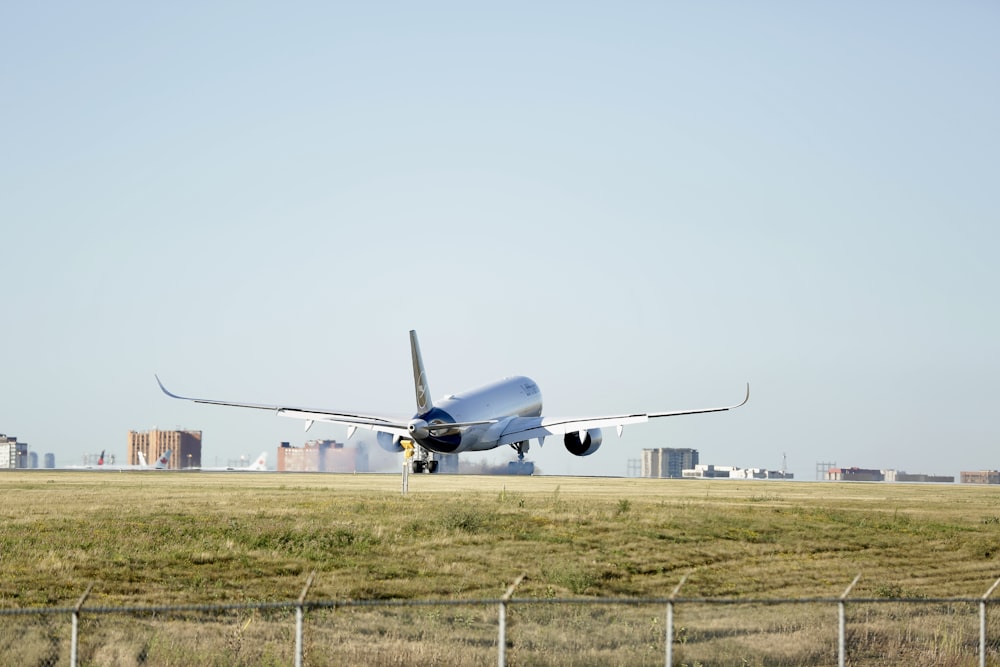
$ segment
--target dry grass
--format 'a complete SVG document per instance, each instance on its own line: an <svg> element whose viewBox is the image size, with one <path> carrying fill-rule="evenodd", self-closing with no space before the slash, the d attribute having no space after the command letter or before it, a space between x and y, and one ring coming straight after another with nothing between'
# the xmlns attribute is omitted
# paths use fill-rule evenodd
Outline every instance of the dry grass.
<svg viewBox="0 0 1000 667"><path fill-rule="evenodd" d="M13 471L0 474L0 607L71 606L90 582L96 583L88 605L286 601L296 598L309 571L318 571L309 599L469 599L498 597L522 570L529 574L516 595L540 603L511 607L510 665L663 664L663 609L638 606L557 606L539 602L566 596L666 596L686 572L690 574L681 596L765 598L838 596L858 571L863 573L853 597L961 597L981 595L1000 574L1000 496L991 487L895 484L827 484L787 482L411 476L409 497L401 497L398 476ZM456 607L313 610L309 615L308 664L479 664L496 660L496 608ZM259 611L251 616L188 621L101 616L84 636L87 664L186 664L195 646L205 664L288 664L293 623ZM836 610L833 606L710 607L684 604L677 609L678 655L684 664L835 664ZM849 606L853 664L969 664L978 643L976 610L928 606L899 610ZM62 655L64 630L32 619L21 634L34 637L32 655ZM22 658L13 638L0 635L0 654ZM45 664L24 654L21 664Z"/></svg>

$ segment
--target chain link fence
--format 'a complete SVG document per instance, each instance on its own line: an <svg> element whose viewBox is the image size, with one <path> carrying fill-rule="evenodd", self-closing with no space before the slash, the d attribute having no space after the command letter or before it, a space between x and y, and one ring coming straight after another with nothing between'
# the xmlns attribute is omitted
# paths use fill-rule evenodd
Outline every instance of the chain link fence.
<svg viewBox="0 0 1000 667"><path fill-rule="evenodd" d="M1000 620L991 619L989 597L1000 580L980 598L849 598L850 587L840 598L767 599L679 597L680 584L670 597L634 599L602 598L539 599L513 597L516 583L500 599L407 601L401 600L307 600L308 583L297 599L284 602L144 607L87 607L85 594L74 607L0 609L0 663L33 666L250 665L540 665L548 666L625 665L1000 665Z"/></svg>

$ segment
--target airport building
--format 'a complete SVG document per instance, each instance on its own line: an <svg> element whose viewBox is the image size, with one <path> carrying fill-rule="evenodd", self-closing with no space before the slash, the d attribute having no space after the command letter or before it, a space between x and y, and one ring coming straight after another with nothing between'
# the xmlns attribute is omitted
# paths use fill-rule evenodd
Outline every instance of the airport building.
<svg viewBox="0 0 1000 667"><path fill-rule="evenodd" d="M882 470L867 469L863 469L856 467L848 468L831 468L826 472L825 479L828 481L884 481L885 477Z"/></svg>
<svg viewBox="0 0 1000 667"><path fill-rule="evenodd" d="M954 483L954 476L922 474L913 474L891 469L874 470L855 467L847 468L832 467L827 470L824 479L828 481L857 481L902 482L947 483Z"/></svg>
<svg viewBox="0 0 1000 667"><path fill-rule="evenodd" d="M914 474L903 471L891 470L883 470L884 480L888 482L908 482L931 483L954 483L956 477L952 476L922 474Z"/></svg>
<svg viewBox="0 0 1000 667"><path fill-rule="evenodd" d="M404 460L401 454L390 453L376 447L371 450L366 442L347 444L331 440L312 440L299 447L292 446L289 442L281 442L278 450L276 471L323 472L346 473L400 470L399 466ZM434 454L438 464L437 473L459 473L459 454ZM505 466L504 471L510 474Z"/></svg>
<svg viewBox="0 0 1000 667"><path fill-rule="evenodd" d="M140 465L139 452L141 452L149 465L154 465L158 458L169 450L171 455L167 468L174 469L202 467L202 431L170 431L152 430L143 432L129 430L128 437L127 465Z"/></svg>
<svg viewBox="0 0 1000 667"><path fill-rule="evenodd" d="M960 474L960 481L964 484L1000 484L1000 471L994 470L983 470L979 471L962 471Z"/></svg>
<svg viewBox="0 0 1000 667"><path fill-rule="evenodd" d="M687 468L682 471L682 478L689 478L703 479L714 478L724 478L729 479L731 471L736 467L728 466L717 466L713 464L697 464L691 468Z"/></svg>
<svg viewBox="0 0 1000 667"><path fill-rule="evenodd" d="M0 468L12 469L27 468L29 464L28 451L27 443L18 442L16 437L0 434Z"/></svg>
<svg viewBox="0 0 1000 667"><path fill-rule="evenodd" d="M740 468L736 466L721 466L710 464L698 464L691 468L682 470L682 477L691 479L792 479L794 474L785 472L760 468Z"/></svg>
<svg viewBox="0 0 1000 667"><path fill-rule="evenodd" d="M368 472L368 457L367 448L360 446L347 447L342 443L332 440L313 440L307 442L301 447L293 447L287 442L282 442L278 450L277 471L338 472Z"/></svg>
<svg viewBox="0 0 1000 667"><path fill-rule="evenodd" d="M642 449L641 476L652 478L683 478L683 470L695 468L699 462L699 454L698 450L687 448L659 448L655 449Z"/></svg>

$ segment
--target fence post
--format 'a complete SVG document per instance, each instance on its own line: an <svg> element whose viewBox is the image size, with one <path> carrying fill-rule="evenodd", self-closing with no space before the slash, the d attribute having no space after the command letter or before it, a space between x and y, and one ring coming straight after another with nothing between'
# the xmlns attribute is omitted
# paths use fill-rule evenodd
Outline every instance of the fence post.
<svg viewBox="0 0 1000 667"><path fill-rule="evenodd" d="M684 574L679 582L668 598L666 614L666 636L665 661L666 667L672 667L673 661L673 600L685 582L690 573Z"/></svg>
<svg viewBox="0 0 1000 667"><path fill-rule="evenodd" d="M302 667L303 661L303 619L304 615L303 606L307 595L315 576L316 572L314 569L310 574L298 599L298 603L296 609L296 642L294 663L296 667Z"/></svg>
<svg viewBox="0 0 1000 667"><path fill-rule="evenodd" d="M838 604L839 618L838 643L838 663L839 667L845 667L846 651L846 631L845 602L846 598L861 577L861 573L858 573L852 582L840 597Z"/></svg>
<svg viewBox="0 0 1000 667"><path fill-rule="evenodd" d="M498 663L499 667L505 667L506 663L506 606L512 595L515 589L526 577L526 572L520 575L510 586L502 597L499 604L499 626L498 649Z"/></svg>
<svg viewBox="0 0 1000 667"><path fill-rule="evenodd" d="M980 667L986 667L986 600L1000 584L1000 580L998 578L982 597L980 603L980 634L979 661Z"/></svg>
<svg viewBox="0 0 1000 667"><path fill-rule="evenodd" d="M94 585L93 582L91 582L75 606L72 615L71 646L70 667L77 667L78 661L78 634L79 616L82 606L89 595Z"/></svg>

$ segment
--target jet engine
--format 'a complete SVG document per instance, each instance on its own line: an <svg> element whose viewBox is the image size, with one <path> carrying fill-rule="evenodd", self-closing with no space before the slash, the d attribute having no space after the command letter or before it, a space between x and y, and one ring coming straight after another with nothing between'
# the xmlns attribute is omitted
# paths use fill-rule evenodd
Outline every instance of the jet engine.
<svg viewBox="0 0 1000 667"><path fill-rule="evenodd" d="M578 456L587 456L597 451L602 443L602 433L601 429L592 429L580 432L574 431L564 435L564 444L567 450L572 454Z"/></svg>
<svg viewBox="0 0 1000 667"><path fill-rule="evenodd" d="M404 449L400 442L401 440L400 436L389 433L381 432L377 432L377 441L380 447L388 452L395 453L402 452Z"/></svg>

